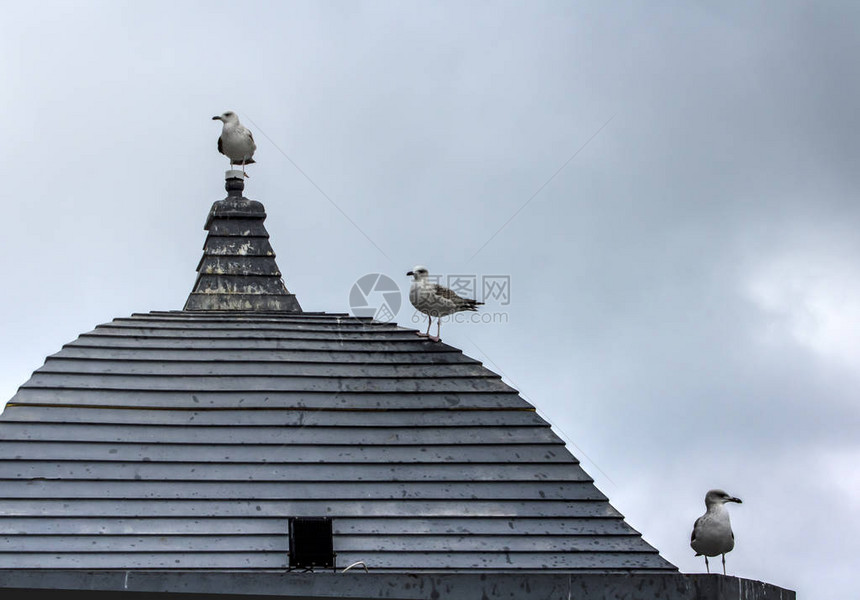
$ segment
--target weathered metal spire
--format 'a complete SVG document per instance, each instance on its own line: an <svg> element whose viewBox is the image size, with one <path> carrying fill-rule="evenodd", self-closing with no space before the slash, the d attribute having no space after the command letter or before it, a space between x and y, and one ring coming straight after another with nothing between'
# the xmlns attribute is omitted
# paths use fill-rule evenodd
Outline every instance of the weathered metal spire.
<svg viewBox="0 0 860 600"><path fill-rule="evenodd" d="M264 223L266 213L262 204L243 197L244 180L242 171L228 170L226 176L227 198L213 203L204 228L209 232L205 243L203 256L197 268L197 280L183 310L201 310L278 311L302 312L296 297L288 291L281 277Z"/></svg>

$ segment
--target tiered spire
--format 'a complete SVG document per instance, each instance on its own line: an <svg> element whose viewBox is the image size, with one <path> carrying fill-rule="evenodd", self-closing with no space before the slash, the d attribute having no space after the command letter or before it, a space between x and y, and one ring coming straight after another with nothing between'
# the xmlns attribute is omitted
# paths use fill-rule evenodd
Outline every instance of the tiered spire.
<svg viewBox="0 0 860 600"><path fill-rule="evenodd" d="M185 311L206 310L277 311L302 312L296 297L288 291L281 277L264 223L266 216L263 204L243 197L244 179L241 171L229 170L226 177L227 198L213 203L204 228L209 232L204 247L204 254L197 268L198 276L194 287L184 307Z"/></svg>

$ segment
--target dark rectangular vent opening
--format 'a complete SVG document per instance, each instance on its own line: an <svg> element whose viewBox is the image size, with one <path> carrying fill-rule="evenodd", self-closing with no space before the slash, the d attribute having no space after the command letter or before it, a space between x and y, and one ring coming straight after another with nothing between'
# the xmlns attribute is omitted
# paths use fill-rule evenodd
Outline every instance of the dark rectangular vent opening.
<svg viewBox="0 0 860 600"><path fill-rule="evenodd" d="M289 567L292 569L335 568L335 554L333 550L333 540L332 521L330 517L290 517L289 522Z"/></svg>

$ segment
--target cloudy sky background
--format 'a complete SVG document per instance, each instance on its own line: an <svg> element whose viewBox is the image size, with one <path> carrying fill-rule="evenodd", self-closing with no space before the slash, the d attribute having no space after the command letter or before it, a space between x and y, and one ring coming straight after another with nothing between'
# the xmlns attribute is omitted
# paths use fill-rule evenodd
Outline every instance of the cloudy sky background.
<svg viewBox="0 0 860 600"><path fill-rule="evenodd" d="M727 560L729 573L793 588L804 598L854 598L860 541L860 201L860 4L779 2L462 2L0 3L5 25L0 44L3 126L0 156L4 292L0 299L0 394L7 400L51 352L102 322L139 311L180 309L193 284L209 206L222 197L226 160L214 150L220 126L210 116L232 108L253 131L259 147L245 194L266 204L268 228L287 284L307 310L347 311L349 288L364 273L386 273L407 288L406 270L419 263L437 273L510 274L511 305L486 304L485 313L505 312L507 324L445 324L442 337L503 375L548 419L627 520L683 572L705 571L688 546L691 523L702 511L705 490L720 486L745 501L731 509L738 544ZM415 327L405 307L397 322Z"/></svg>

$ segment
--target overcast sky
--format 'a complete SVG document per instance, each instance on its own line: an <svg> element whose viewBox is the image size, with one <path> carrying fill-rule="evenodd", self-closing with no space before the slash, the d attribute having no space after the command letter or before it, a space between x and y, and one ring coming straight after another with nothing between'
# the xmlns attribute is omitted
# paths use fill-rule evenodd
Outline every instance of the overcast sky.
<svg viewBox="0 0 860 600"><path fill-rule="evenodd" d="M852 2L229 2L4 2L0 58L3 121L0 163L4 241L0 325L0 392L7 401L45 357L96 325L135 312L181 309L195 279L209 207L222 197L226 160L214 149L220 126L210 116L234 109L252 130L259 146L245 195L266 204L268 230L287 284L306 310L347 312L350 287L364 273L386 273L407 289L406 271L422 263L436 274L510 275L510 305L488 301L484 312L504 315L507 323L443 325L443 338L504 376L548 419L629 523L684 572L705 571L687 544L708 488L721 487L745 501L730 507L738 546L727 558L729 573L796 589L803 598L856 598L856 567L860 549L860 115L860 3ZM407 303L396 321L414 328Z"/></svg>

